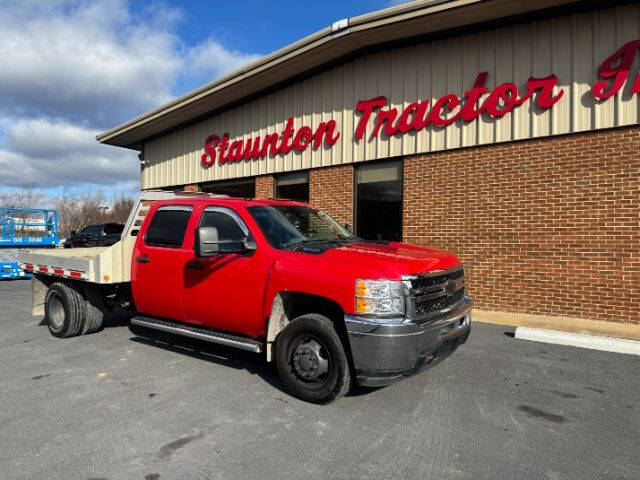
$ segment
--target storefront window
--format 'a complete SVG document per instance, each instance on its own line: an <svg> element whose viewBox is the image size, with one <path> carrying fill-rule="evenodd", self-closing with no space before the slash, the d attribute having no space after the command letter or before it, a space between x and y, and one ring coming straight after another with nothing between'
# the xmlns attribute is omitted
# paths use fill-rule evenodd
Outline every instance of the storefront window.
<svg viewBox="0 0 640 480"><path fill-rule="evenodd" d="M356 230L358 236L368 240L379 240L400 241L402 236L402 161L393 161L357 167L356 178Z"/></svg>
<svg viewBox="0 0 640 480"><path fill-rule="evenodd" d="M284 198L309 203L309 176L308 172L297 172L290 174L284 174L276 176L276 198Z"/></svg>
<svg viewBox="0 0 640 480"><path fill-rule="evenodd" d="M248 178L250 179L233 180L229 181L213 182L201 184L199 189L203 192L226 195L233 197L244 198L255 198L255 178Z"/></svg>

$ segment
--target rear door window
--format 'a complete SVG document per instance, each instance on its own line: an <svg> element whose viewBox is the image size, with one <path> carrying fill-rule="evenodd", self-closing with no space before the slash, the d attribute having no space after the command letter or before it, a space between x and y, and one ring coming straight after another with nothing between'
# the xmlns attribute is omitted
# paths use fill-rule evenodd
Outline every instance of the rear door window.
<svg viewBox="0 0 640 480"><path fill-rule="evenodd" d="M187 227L192 211L192 207L188 206L165 206L158 209L155 213L151 221L145 236L145 243L150 246L156 246L178 248L182 246Z"/></svg>
<svg viewBox="0 0 640 480"><path fill-rule="evenodd" d="M115 224L107 224L104 229L103 234L106 235L110 235L121 234L123 230L123 225Z"/></svg>
<svg viewBox="0 0 640 480"><path fill-rule="evenodd" d="M102 231L103 225L99 224L100 225L94 225L84 228L81 233L82 235L93 236L100 236Z"/></svg>

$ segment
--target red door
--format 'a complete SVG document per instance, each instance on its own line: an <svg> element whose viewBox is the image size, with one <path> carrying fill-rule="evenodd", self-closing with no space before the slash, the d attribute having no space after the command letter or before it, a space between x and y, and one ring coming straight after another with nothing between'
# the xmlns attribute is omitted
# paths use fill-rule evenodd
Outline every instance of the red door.
<svg viewBox="0 0 640 480"><path fill-rule="evenodd" d="M185 321L213 328L257 337L264 333L265 322L262 316L263 303L269 266L268 254L259 247L255 250L241 253L222 253L206 258L196 258L193 251L189 251L185 260L183 297L184 315ZM231 208L214 206L208 206L202 213L198 226L212 226L217 228L220 240L234 240L240 237L252 238L251 233L239 214Z"/></svg>
<svg viewBox="0 0 640 480"><path fill-rule="evenodd" d="M138 240L134 249L132 262L132 292L137 311L147 315L182 321L184 316L182 309L182 282L185 259L191 250L184 248L185 235L193 210L193 206L172 205L161 207L151 213L152 217L146 230L141 231L145 237Z"/></svg>

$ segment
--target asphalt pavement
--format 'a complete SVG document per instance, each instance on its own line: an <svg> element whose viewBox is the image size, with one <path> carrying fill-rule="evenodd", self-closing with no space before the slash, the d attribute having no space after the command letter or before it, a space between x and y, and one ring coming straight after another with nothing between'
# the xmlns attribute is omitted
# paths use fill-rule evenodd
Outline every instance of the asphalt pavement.
<svg viewBox="0 0 640 480"><path fill-rule="evenodd" d="M351 479L537 479L640 479L640 357L545 344L513 339L511 328L475 323L469 341L443 363L429 371L383 389L360 389L328 406L309 405L286 394L273 368L256 355L184 340L172 346L164 336L148 340L130 333L124 314L113 315L107 328L96 334L68 339L53 338L40 318L31 315L29 281L0 282L0 479L127 479Z"/></svg>

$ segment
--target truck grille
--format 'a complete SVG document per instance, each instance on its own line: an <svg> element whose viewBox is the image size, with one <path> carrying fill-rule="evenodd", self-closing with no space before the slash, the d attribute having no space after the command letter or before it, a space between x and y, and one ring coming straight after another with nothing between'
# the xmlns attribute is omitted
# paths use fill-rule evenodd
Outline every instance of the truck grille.
<svg viewBox="0 0 640 480"><path fill-rule="evenodd" d="M438 313L444 313L452 308L464 298L464 271L461 267L454 270L439 274L419 276L411 280L412 294L411 299L413 306L415 318L419 320L426 319L430 317L436 317Z"/></svg>

